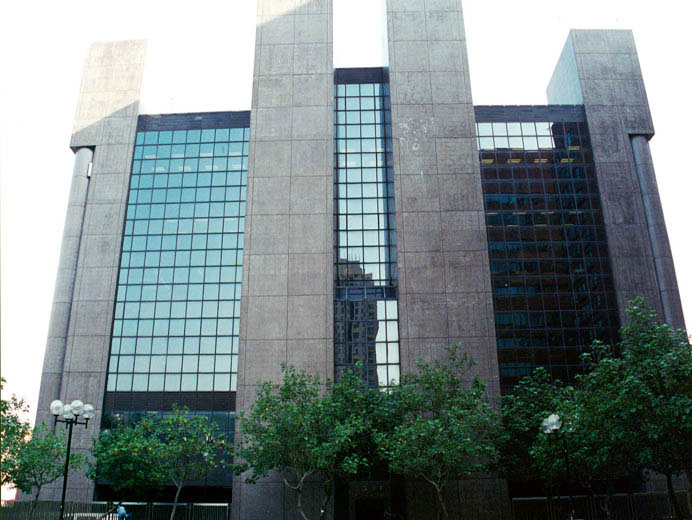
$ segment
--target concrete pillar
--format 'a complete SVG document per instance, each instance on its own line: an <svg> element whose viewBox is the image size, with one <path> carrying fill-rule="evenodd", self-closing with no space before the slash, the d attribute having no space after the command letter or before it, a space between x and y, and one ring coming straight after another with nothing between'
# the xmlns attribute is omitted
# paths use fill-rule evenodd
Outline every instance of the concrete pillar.
<svg viewBox="0 0 692 520"><path fill-rule="evenodd" d="M48 411L49 402L57 398L69 402L78 398L95 406L96 416L87 429L74 428L72 451L87 453L100 424L118 270L131 166L146 45L144 41L94 43L89 51L85 65L70 146L76 151L75 168L64 234L36 421L52 424L53 418ZM90 501L93 497L93 484L81 470L71 473L68 481L67 501ZM62 483L60 479L40 492L43 499L59 501ZM93 155L91 178L87 181L86 172Z"/></svg>
<svg viewBox="0 0 692 520"><path fill-rule="evenodd" d="M662 309L665 322L675 327L684 327L684 318L681 312L680 298L674 266L656 182L655 173L647 137L640 135L634 135L630 138L637 177L641 194L653 256Z"/></svg>
<svg viewBox="0 0 692 520"><path fill-rule="evenodd" d="M432 360L444 358L445 348L456 343L475 360L477 373L486 382L490 399L499 396L499 375L484 207L462 10L460 0L431 1L387 0L387 19L388 35L399 285L399 327L402 371L413 370L417 359ZM449 507L452 518L480 514L485 518L503 518L507 516L507 488L503 480L483 477L464 483L450 482ZM426 494L425 484L411 483L407 488L407 510L410 518L422 518L429 513L433 497ZM457 493L463 484L474 491Z"/></svg>
<svg viewBox="0 0 692 520"><path fill-rule="evenodd" d="M621 322L626 322L625 311L628 301L637 296L644 296L657 311L662 319L669 320L674 327L684 325L674 268L647 143L654 134L654 130L632 32L627 30L571 30L548 87L548 102L552 104L584 104L593 153Z"/></svg>
<svg viewBox="0 0 692 520"><path fill-rule="evenodd" d="M59 263L48 334L37 415L37 423L51 421L51 416L48 410L48 403L60 396L64 361L77 266L82 236L89 180L88 175L92 164L93 150L87 146L76 150L68 207L65 222Z"/></svg>
<svg viewBox="0 0 692 520"><path fill-rule="evenodd" d="M442 357L447 346L457 343L475 359L480 376L486 381L490 396L499 395L499 378L487 241L478 153L475 138L475 118L471 93L462 9L460 0L434 2L387 0L387 6L396 215L399 285L399 307L401 362L402 371L413 370L417 359L431 360Z"/></svg>
<svg viewBox="0 0 692 520"><path fill-rule="evenodd" d="M332 0L259 0L251 117L245 240L239 339L238 383L236 398L236 409L249 411L260 381L280 379L280 364L286 363L318 375L322 381L333 375L333 251L333 80L332 57ZM287 518L295 512L295 493L285 487L281 476L271 475L255 485L247 485L238 477L233 482L233 517L242 519ZM310 513L318 510L321 486L316 486L314 495L308 488L304 501Z"/></svg>

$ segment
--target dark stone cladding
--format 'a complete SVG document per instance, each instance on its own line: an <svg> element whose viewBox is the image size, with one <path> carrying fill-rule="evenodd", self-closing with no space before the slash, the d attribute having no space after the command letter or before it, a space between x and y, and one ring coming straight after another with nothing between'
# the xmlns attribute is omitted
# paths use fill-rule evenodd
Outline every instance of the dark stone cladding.
<svg viewBox="0 0 692 520"><path fill-rule="evenodd" d="M217 128L246 128L250 126L250 111L238 111L236 112L212 112L148 115L140 115L138 118L137 131L157 131L180 130L191 130Z"/></svg>
<svg viewBox="0 0 692 520"><path fill-rule="evenodd" d="M389 74L387 69L376 67L371 68L343 68L335 69L334 74L334 84L349 84L372 83L389 83Z"/></svg>
<svg viewBox="0 0 692 520"><path fill-rule="evenodd" d="M480 105L474 107L476 122L533 122L537 121L564 122L586 122L586 117L583 105L524 105L492 106Z"/></svg>

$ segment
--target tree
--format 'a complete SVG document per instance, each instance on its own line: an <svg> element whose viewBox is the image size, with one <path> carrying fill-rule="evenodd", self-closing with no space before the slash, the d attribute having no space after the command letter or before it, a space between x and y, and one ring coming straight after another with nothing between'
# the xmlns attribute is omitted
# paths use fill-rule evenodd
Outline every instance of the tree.
<svg viewBox="0 0 692 520"><path fill-rule="evenodd" d="M435 490L439 506L438 517L449 518L444 498L445 489L450 481L464 478L485 471L497 455L492 436L497 427L499 418L488 403L484 385L476 375L469 384L465 378L473 362L466 354L458 355L458 347L451 347L448 362L437 361L433 364L417 361L418 372L402 376L400 385L391 388L391 398L400 403L402 413L400 421L391 433L377 433L375 438L382 455L388 460L391 470L405 477L425 479Z"/></svg>
<svg viewBox="0 0 692 520"><path fill-rule="evenodd" d="M36 507L42 487L56 480L63 475L66 455L66 437L63 431L53 432L44 424L40 424L32 429L27 421L20 417L30 410L23 400L13 395L9 400L1 400L0 405L1 418L2 460L1 472L2 476L2 485L10 485L27 494L35 493L31 511ZM70 468L78 469L85 463L85 456L81 454L73 454L70 458ZM0 390L4 385L5 381L3 377L0 381Z"/></svg>
<svg viewBox="0 0 692 520"><path fill-rule="evenodd" d="M16 456L20 447L29 435L31 430L28 422L25 421L19 416L28 412L28 406L20 399L13 395L8 400L0 399L0 437L2 440L2 448L0 472L1 485L4 486L12 483L13 473L16 463ZM0 377L0 391L4 390L5 379Z"/></svg>
<svg viewBox="0 0 692 520"><path fill-rule="evenodd" d="M158 439L157 460L160 465L159 469L163 477L162 481L172 483L176 489L173 508L171 512L170 520L174 518L180 494L182 490L189 482L203 478L207 473L225 464L224 456L226 451L225 438L221 435L217 434L215 425L207 416L191 415L187 408L179 408L174 406L173 411L165 414L163 419L144 423L143 428L146 435Z"/></svg>
<svg viewBox="0 0 692 520"><path fill-rule="evenodd" d="M11 470L11 482L17 488L27 494L31 494L35 489L35 496L31 509L32 513L38 502L41 488L63 476L64 472L66 452L66 435L61 429L57 432L52 431L43 423L36 426L31 433L19 446L18 450L14 456L14 463ZM84 465L86 458L84 454L72 452L69 463L70 469L79 469Z"/></svg>
<svg viewBox="0 0 692 520"><path fill-rule="evenodd" d="M673 496L672 475L684 471L688 481L688 485L692 487L692 347L684 330L676 330L666 324L659 323L653 310L640 297L630 302L627 312L629 323L621 329L621 348L625 366L625 372L621 391L630 405L629 412L636 427L633 433L642 441L641 464L665 475L669 494L677 519L682 515Z"/></svg>
<svg viewBox="0 0 692 520"><path fill-rule="evenodd" d="M368 422L364 412L366 395L361 379L351 372L344 374L337 383L327 382L326 393L321 393L319 378L284 365L282 369L283 377L282 383L263 382L257 392L257 398L248 415L240 414L240 428L242 440L236 453L242 461L234 466L237 474L250 470L247 482L255 482L273 470L292 474L294 481L284 478L284 484L297 493L297 509L303 520L308 520L302 501L302 494L307 480L312 476L321 476L325 485L318 518L324 519L335 479L342 476L353 476L366 462L356 448L360 437L368 431Z"/></svg>
<svg viewBox="0 0 692 520"><path fill-rule="evenodd" d="M642 448L639 436L634 433L637 428L638 418L630 412L637 404L631 401L633 395L622 391L626 378L626 361L622 358L613 356L611 349L596 340L592 346L591 352L585 353L582 357L586 370L585 374L578 377L578 386L574 398L574 404L569 422L570 449L577 464L577 476L583 485L592 490L594 484L605 483L608 498L606 512L609 518L613 507L613 483L616 478L631 478L638 474L641 469L640 453Z"/></svg>
<svg viewBox="0 0 692 520"><path fill-rule="evenodd" d="M157 436L150 433L153 428L151 417L145 417L131 427L120 424L116 429L104 430L94 442L91 452L94 460L89 466L87 476L95 481L102 480L107 480L115 491L121 494L121 503L126 494L140 495L153 488L163 485L165 477L161 469L160 461L161 441Z"/></svg>
<svg viewBox="0 0 692 520"><path fill-rule="evenodd" d="M559 381L551 381L550 375L543 367L539 367L532 374L521 379L511 393L502 397L502 414L503 422L496 442L500 453L498 468L500 474L509 479L517 481L540 480L550 483L556 481L558 476L536 460L532 451L539 437L541 422L551 414L563 409L563 401L568 400L570 391Z"/></svg>
<svg viewBox="0 0 692 520"><path fill-rule="evenodd" d="M192 416L187 408L174 407L173 411L165 414L162 419L143 418L131 427L120 426L116 429L102 433L92 450L95 461L90 468L88 474L94 480L103 479L108 480L116 491L131 492L171 484L176 488L174 503L170 518L174 518L181 491L189 482L203 478L208 472L224 464L225 439L216 433L214 423L206 416Z"/></svg>

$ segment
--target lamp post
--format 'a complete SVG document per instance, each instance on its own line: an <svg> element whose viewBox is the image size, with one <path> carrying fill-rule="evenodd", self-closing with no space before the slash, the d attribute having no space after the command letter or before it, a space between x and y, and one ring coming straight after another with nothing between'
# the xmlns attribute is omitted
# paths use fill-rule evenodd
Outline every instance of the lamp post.
<svg viewBox="0 0 692 520"><path fill-rule="evenodd" d="M541 422L541 431L545 434L550 435L559 433L562 426L562 422L558 414L551 414ZM575 516L574 512L573 499L571 489L569 489L570 476L569 455L566 439L564 435L561 436L565 461L565 465L568 488L568 492L570 515L570 520L574 520Z"/></svg>
<svg viewBox="0 0 692 520"><path fill-rule="evenodd" d="M80 400L75 400L70 404L65 404L59 400L54 400L50 405L50 411L54 416L55 424L61 422L68 425L68 438L67 442L63 484L59 519L63 520L68 472L70 457L72 433L74 424L83 425L87 427L89 420L95 417L94 407L90 404L85 404ZM83 417L85 421L79 421L79 416ZM62 414L62 419L58 418Z"/></svg>

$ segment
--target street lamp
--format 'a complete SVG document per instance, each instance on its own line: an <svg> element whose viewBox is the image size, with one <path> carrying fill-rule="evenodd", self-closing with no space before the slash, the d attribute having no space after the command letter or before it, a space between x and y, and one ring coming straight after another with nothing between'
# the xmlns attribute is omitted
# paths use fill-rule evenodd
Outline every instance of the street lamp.
<svg viewBox="0 0 692 520"><path fill-rule="evenodd" d="M541 422L541 431L546 435L558 434L562 426L562 422L558 414L551 414ZM566 439L564 435L561 436L565 461L566 474L568 486L568 491L570 515L570 520L574 520L575 515L574 510L572 493L569 487L570 477L569 454Z"/></svg>
<svg viewBox="0 0 692 520"><path fill-rule="evenodd" d="M75 400L69 404L65 404L59 400L54 400L50 405L49 409L54 416L54 424L60 422L68 424L68 438L66 452L66 458L64 470L64 476L60 509L60 520L64 519L64 509L66 493L66 488L71 447L72 431L74 424L84 425L86 428L90 419L95 417L94 407L90 404L85 404L80 400ZM79 415L85 419L81 423L78 419ZM62 419L57 418L62 415Z"/></svg>

